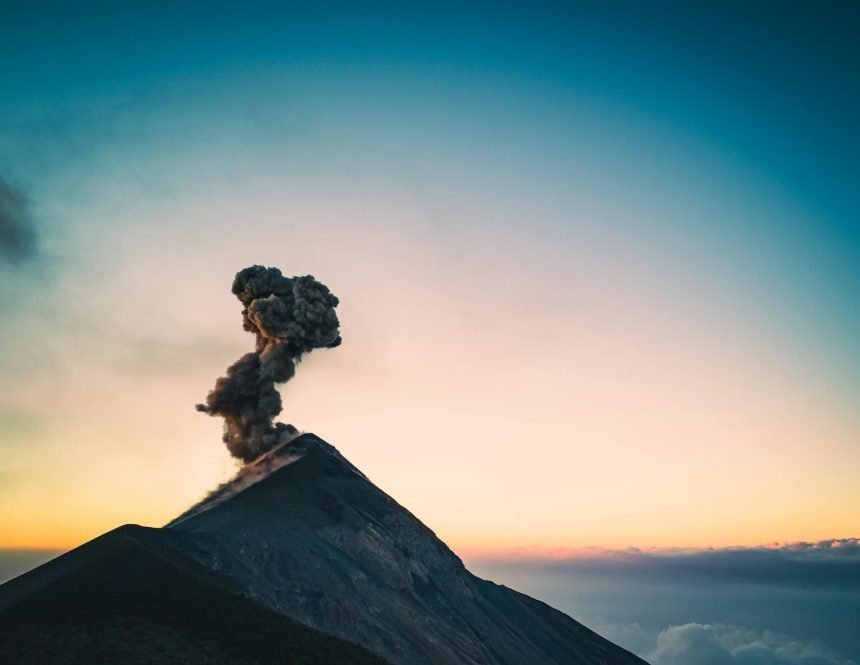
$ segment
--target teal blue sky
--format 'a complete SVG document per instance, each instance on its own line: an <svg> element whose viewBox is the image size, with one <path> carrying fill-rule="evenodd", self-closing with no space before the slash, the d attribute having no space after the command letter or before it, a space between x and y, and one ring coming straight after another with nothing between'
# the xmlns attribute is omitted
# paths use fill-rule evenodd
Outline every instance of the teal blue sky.
<svg viewBox="0 0 860 665"><path fill-rule="evenodd" d="M289 3L255 3L243 9L223 3L7 3L3 12L3 173L36 194L45 174L65 152L67 158L116 139L110 116L181 106L190 91L220 88L223 105L209 99L208 113L229 117L243 112L228 97L253 98L256 112L272 116L298 101L306 113L335 123L344 136L357 136L386 153L406 154L438 180L440 171L453 171L452 179L521 179L516 162L532 171L532 186L555 197L596 195L648 204L671 226L673 214L703 204L724 213L714 227L674 229L690 245L681 249L708 264L721 251L754 265L776 303L788 296L818 321L838 356L831 368L857 367L852 347L858 327L858 147L858 10L851 3L771 2L685 3L666 2L437 4L403 3L324 3L311 7ZM753 219L731 215L731 199L741 196L757 209ZM67 146L70 135L87 144ZM794 321L801 334L809 321ZM757 285L740 276L741 287ZM744 269L729 263L727 273Z"/></svg>

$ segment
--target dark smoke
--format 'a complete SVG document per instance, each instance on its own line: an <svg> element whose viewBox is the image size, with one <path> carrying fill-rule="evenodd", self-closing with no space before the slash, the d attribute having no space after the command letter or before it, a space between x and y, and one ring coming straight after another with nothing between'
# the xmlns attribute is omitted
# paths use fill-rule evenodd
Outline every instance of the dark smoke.
<svg viewBox="0 0 860 665"><path fill-rule="evenodd" d="M247 462L294 436L298 432L293 426L272 422L282 409L282 400L275 386L292 378L302 355L316 348L336 347L340 344L339 323L335 310L339 301L326 286L309 275L300 277L284 277L279 269L254 265L238 272L231 290L243 304L243 327L256 335L256 351L245 355L227 369L227 376L219 378L204 404L197 405L197 410L225 418L224 441L233 456Z"/></svg>
<svg viewBox="0 0 860 665"><path fill-rule="evenodd" d="M20 191L7 183L0 176L0 257L12 261L16 261L29 258L34 254L36 242L34 227L29 212L29 202L26 196Z"/></svg>

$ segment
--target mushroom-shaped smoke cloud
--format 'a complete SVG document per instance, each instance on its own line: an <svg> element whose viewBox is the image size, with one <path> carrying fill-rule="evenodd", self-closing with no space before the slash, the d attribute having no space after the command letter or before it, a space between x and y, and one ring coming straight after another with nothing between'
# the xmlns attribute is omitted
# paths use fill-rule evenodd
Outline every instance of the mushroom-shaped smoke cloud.
<svg viewBox="0 0 860 665"><path fill-rule="evenodd" d="M282 409L282 400L274 384L288 381L294 375L296 365L304 354L316 348L335 347L340 344L339 323L335 310L339 301L326 286L309 275L300 277L284 277L279 269L256 265L242 270L235 276L232 291L243 304L243 328L256 334L256 351L245 355L227 369L227 376L219 378L204 404L197 404L197 410L225 418L224 441L233 456L247 463L298 433L293 426L272 422Z"/></svg>

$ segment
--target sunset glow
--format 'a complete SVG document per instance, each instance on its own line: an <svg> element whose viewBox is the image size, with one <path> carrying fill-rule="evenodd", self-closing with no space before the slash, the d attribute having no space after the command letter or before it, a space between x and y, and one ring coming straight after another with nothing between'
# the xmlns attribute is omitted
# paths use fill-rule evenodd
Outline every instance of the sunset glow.
<svg viewBox="0 0 860 665"><path fill-rule="evenodd" d="M856 536L860 530L860 262L851 141L857 130L844 106L831 108L831 82L799 68L792 76L817 80L818 114L810 121L806 94L789 85L767 100L755 88L771 71L766 39L733 81L723 76L721 61L691 77L682 38L648 52L662 33L646 19L638 41L616 25L603 42L579 33L605 16L493 14L494 38L469 16L452 36L444 22L403 12L378 25L358 17L333 24L312 12L237 23L214 16L206 46L190 33L162 37L168 60L116 44L117 9L72 40L61 23L36 29L22 18L14 39L0 48L18 53L16 72L4 74L0 175L27 192L40 237L35 259L3 268L0 350L0 547L68 548L125 522L162 526L236 471L221 441L221 423L193 411L221 371L252 346L229 288L236 269L258 263L320 278L340 297L342 347L315 351L284 389L284 420L329 441L454 548L483 553L599 547L718 547ZM88 39L115 45L114 64L75 49ZM47 64L63 53L79 53L62 75ZM243 44L253 53L237 63L228 44ZM822 68L839 58L825 49ZM699 22L682 27L696 36Z"/></svg>

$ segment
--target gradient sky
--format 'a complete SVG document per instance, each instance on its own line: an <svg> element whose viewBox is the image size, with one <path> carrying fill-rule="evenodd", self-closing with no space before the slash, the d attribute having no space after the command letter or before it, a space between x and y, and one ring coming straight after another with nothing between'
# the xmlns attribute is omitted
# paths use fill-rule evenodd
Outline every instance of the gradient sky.
<svg viewBox="0 0 860 665"><path fill-rule="evenodd" d="M0 259L0 547L69 547L122 523L163 524L230 475L234 467L220 441L220 423L193 410L229 363L253 346L229 289L235 270L257 262L320 278L341 298L343 347L313 353L284 390L284 420L327 439L456 549L561 551L584 546L719 546L856 536L860 530L860 172L860 7L850 2L714 2L421 4L253 3L240 9L217 3L3 3L0 16L0 178L29 197L35 249Z"/></svg>

